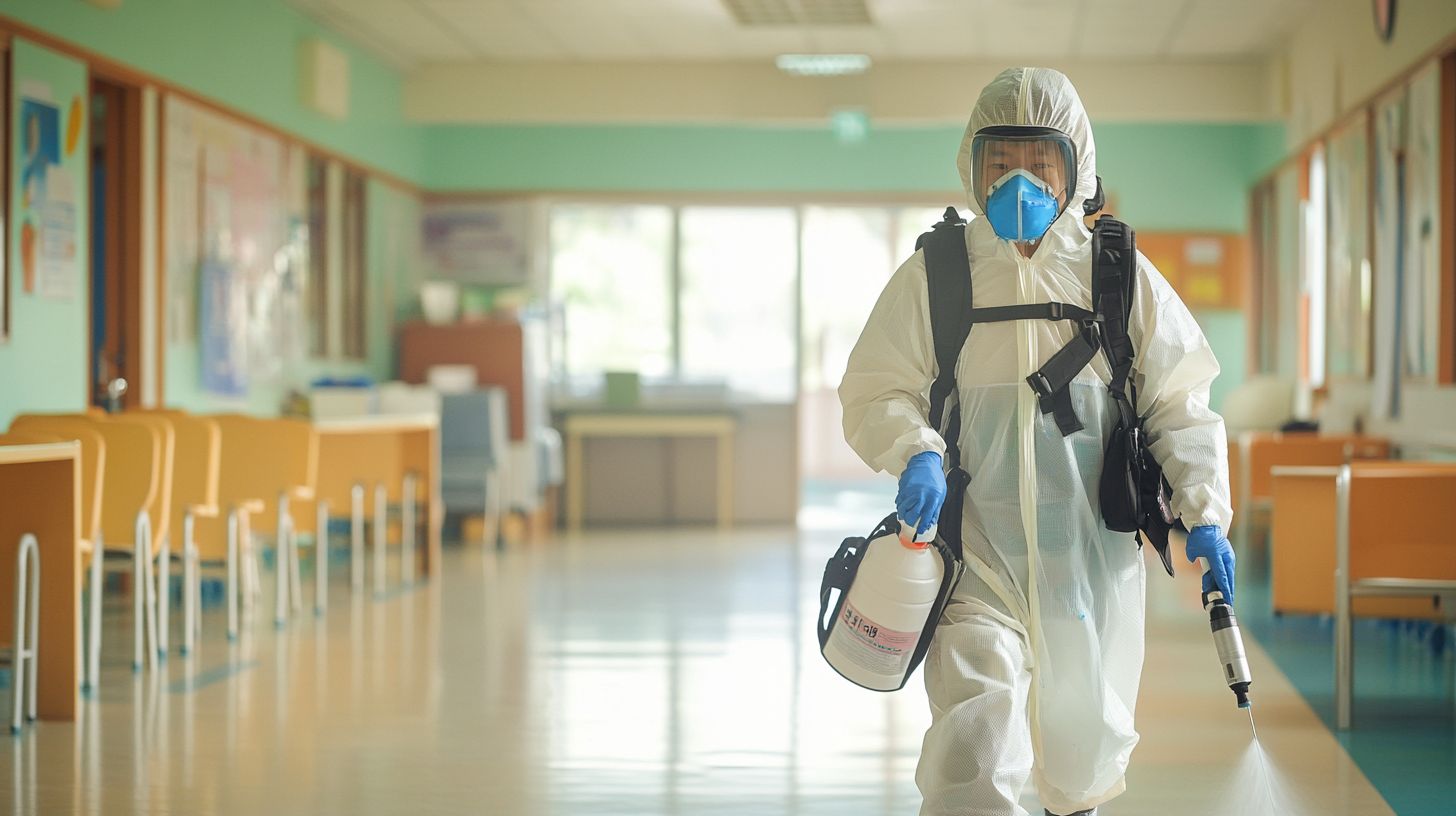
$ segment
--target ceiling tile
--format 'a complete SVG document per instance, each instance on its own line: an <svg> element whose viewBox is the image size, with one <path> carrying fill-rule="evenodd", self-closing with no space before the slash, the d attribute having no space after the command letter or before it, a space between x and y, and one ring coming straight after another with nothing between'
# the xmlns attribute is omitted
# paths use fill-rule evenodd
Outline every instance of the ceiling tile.
<svg viewBox="0 0 1456 816"><path fill-rule="evenodd" d="M991 3L982 6L982 18L984 22L983 42L986 56L1016 59L1055 59L1069 57L1076 23L1078 0L1025 0L1015 3Z"/></svg>
<svg viewBox="0 0 1456 816"><path fill-rule="evenodd" d="M1072 56L1105 59L1131 59L1151 57L1160 53L1172 26L1178 19L1186 0L1084 0L1079 13L1079 24L1074 36Z"/></svg>
<svg viewBox="0 0 1456 816"><path fill-rule="evenodd" d="M1248 56L1265 52L1277 42L1314 8L1313 0L1196 0L1188 15L1171 39L1167 57L1187 57Z"/></svg>
<svg viewBox="0 0 1456 816"><path fill-rule="evenodd" d="M492 59L551 59L566 56L566 51L546 33L542 27L522 12L512 3L501 0L423 0L424 5L457 29L460 35L476 45L479 51L479 56Z"/></svg>
<svg viewBox="0 0 1456 816"><path fill-rule="evenodd" d="M814 53L844 53L867 54L874 58L882 58L886 55L885 38L882 32L870 27L818 27L809 29L805 35Z"/></svg>
<svg viewBox="0 0 1456 816"><path fill-rule="evenodd" d="M880 0L872 5L872 13L884 35L886 56L904 60L946 59L972 59L982 54L983 28L977 3L954 0Z"/></svg>
<svg viewBox="0 0 1456 816"><path fill-rule="evenodd" d="M594 0L532 0L517 4L519 8L540 24L550 38L560 44L577 59L648 59L661 58L651 50L650 43L636 31L627 5L607 4Z"/></svg>
<svg viewBox="0 0 1456 816"><path fill-rule="evenodd" d="M430 11L405 0L334 0L331 5L334 12L348 19L350 23L370 30L381 40L393 47L408 53L417 61L424 62L467 59L479 56L457 33L449 31Z"/></svg>

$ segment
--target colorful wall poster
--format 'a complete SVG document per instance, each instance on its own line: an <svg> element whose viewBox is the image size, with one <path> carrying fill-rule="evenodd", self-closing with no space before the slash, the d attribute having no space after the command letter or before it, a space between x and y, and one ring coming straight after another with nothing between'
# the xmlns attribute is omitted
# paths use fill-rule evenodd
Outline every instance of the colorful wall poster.
<svg viewBox="0 0 1456 816"><path fill-rule="evenodd" d="M82 101L86 94L87 75L85 65L23 42L16 49L12 119L14 123L12 161L13 173L12 266L19 278L19 294L53 300L75 299L82 276L84 232L84 186L77 181L85 178L88 108Z"/></svg>
<svg viewBox="0 0 1456 816"><path fill-rule="evenodd" d="M184 387L227 398L249 398L252 385L285 382L290 366L298 367L306 354L305 280L308 235L299 228L304 216L304 151L278 137L171 94L164 98L163 202L166 338L173 347L196 348L201 365L195 381L189 376Z"/></svg>

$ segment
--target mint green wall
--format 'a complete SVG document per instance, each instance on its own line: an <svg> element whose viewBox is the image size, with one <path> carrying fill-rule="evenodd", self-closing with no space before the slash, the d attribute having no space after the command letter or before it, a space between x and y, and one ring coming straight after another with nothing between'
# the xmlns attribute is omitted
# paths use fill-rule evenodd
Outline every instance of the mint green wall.
<svg viewBox="0 0 1456 816"><path fill-rule="evenodd" d="M422 128L405 122L401 114L402 76L394 69L338 37L280 0L125 0L118 9L108 11L78 0L0 0L0 14L37 28L243 112L358 161L417 183L422 180ZM350 86L349 117L341 123L310 111L301 104L299 86L300 45L308 38L323 38L349 54Z"/></svg>
<svg viewBox="0 0 1456 816"><path fill-rule="evenodd" d="M538 190L606 192L746 192L804 193L919 192L954 204L963 201L955 160L963 127L873 128L866 142L838 144L826 127L663 126L435 126L427 129L426 187L441 190ZM1283 126L1270 124L1094 123L1099 172L1117 205L1117 214L1141 231L1247 231L1247 190L1284 156ZM1225 372L1213 386L1212 401L1216 410L1226 393L1245 379L1245 316L1239 311L1201 311L1198 316Z"/></svg>
<svg viewBox="0 0 1456 816"><path fill-rule="evenodd" d="M436 190L523 190L671 192L923 192L959 199L961 186L954 163L964 128L956 126L874 128L864 143L836 143L827 127L684 126L430 126L426 134L425 187ZM1195 124L1111 123L1094 126L1100 174L1119 198L1124 213L1139 229L1244 231L1245 199L1249 186L1282 155L1282 126L1262 124Z"/></svg>
<svg viewBox="0 0 1456 816"><path fill-rule="evenodd" d="M69 174L74 185L76 230L73 293L63 298L46 297L37 278L34 293L25 294L19 238L23 221L30 221L39 233L39 214L22 204L20 157L24 142L19 134L24 124L19 114L22 96L17 92L12 95L10 154L12 184L10 212L16 215L9 228L8 257L11 328L9 339L0 340L0 429L7 427L15 414L23 412L72 412L84 410L88 402L89 324L89 238L90 188L88 123L83 115L77 149L70 155L64 154L72 98L87 99L85 65L19 39L14 44L11 64L14 81L37 80L47 84L59 112L60 166Z"/></svg>

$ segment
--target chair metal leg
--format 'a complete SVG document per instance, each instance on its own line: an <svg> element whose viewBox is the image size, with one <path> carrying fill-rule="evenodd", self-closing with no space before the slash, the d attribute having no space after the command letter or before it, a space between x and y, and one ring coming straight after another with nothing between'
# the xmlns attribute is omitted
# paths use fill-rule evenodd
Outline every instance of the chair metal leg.
<svg viewBox="0 0 1456 816"><path fill-rule="evenodd" d="M288 497L286 492L279 495L275 547L276 593L275 602L275 626L279 628L284 626L288 618L289 602L289 575L291 571L289 563L288 546Z"/></svg>
<svg viewBox="0 0 1456 816"><path fill-rule="evenodd" d="M1348 730L1351 724L1353 688L1353 648L1349 568L1351 467L1347 464L1340 468L1336 481L1337 507L1335 583L1335 717L1337 730Z"/></svg>
<svg viewBox="0 0 1456 816"><path fill-rule="evenodd" d="M151 532L150 518L144 512L138 516L137 529L137 550L145 552L141 562L142 572L138 579L144 594L146 623L148 667L154 672L159 669L158 644L158 606L155 576L152 567L152 555L150 550Z"/></svg>
<svg viewBox="0 0 1456 816"><path fill-rule="evenodd" d="M194 517L189 510L184 516L183 525L183 550L182 554L183 570L182 578L183 582L184 629L181 653L185 656L192 654L195 646L200 594L200 572L196 564L196 552L193 540Z"/></svg>
<svg viewBox="0 0 1456 816"><path fill-rule="evenodd" d="M134 639L133 672L141 672L144 663L145 613L146 594L143 579L145 572L146 555L144 551L148 548L140 534L145 512L138 514L136 523L137 531L134 536L132 575L132 583L134 615Z"/></svg>
<svg viewBox="0 0 1456 816"><path fill-rule="evenodd" d="M328 504L326 500L320 499L317 503L316 535L315 540L315 615L323 615L327 609L328 572L329 568Z"/></svg>
<svg viewBox="0 0 1456 816"><path fill-rule="evenodd" d="M40 567L36 537L32 533L21 536L17 559L15 586L14 632L12 655L12 733L19 734L22 726L22 717L29 721L36 719L36 668L38 648L38 606Z"/></svg>
<svg viewBox="0 0 1456 816"><path fill-rule="evenodd" d="M227 529L227 604L228 624L227 637L230 642L236 641L238 636L239 598L239 543L240 525L239 514L236 509L231 509L228 514Z"/></svg>
<svg viewBox="0 0 1456 816"><path fill-rule="evenodd" d="M351 491L351 525L350 529L351 561L351 585L355 593L362 591L364 583L364 536L365 514L364 505L365 491L362 484L355 484Z"/></svg>
<svg viewBox="0 0 1456 816"><path fill-rule="evenodd" d="M101 640L102 603L104 588L104 544L99 533L94 544L92 563L90 570L89 624L87 641L86 678L86 689L94 693L99 687L99 663Z"/></svg>
<svg viewBox="0 0 1456 816"><path fill-rule="evenodd" d="M374 588L376 595L385 593L386 588L387 509L387 492L384 484L380 483L376 485L374 500Z"/></svg>
<svg viewBox="0 0 1456 816"><path fill-rule="evenodd" d="M243 601L246 610L252 611L253 606L261 602L262 587L261 567L259 561L259 553L251 533L251 521L249 512L245 511L240 514L240 534L239 545L240 563L243 569L242 577Z"/></svg>
<svg viewBox="0 0 1456 816"><path fill-rule="evenodd" d="M155 585L157 608L157 640L156 645L160 660L165 661L169 650L170 608L170 566L171 550L169 534L163 541L157 563Z"/></svg>
<svg viewBox="0 0 1456 816"><path fill-rule="evenodd" d="M406 586L413 585L415 574L415 541L416 537L415 518L416 511L415 496L417 478L414 473L409 473L404 476L401 506L402 532L402 568L401 573L402 583Z"/></svg>
<svg viewBox="0 0 1456 816"><path fill-rule="evenodd" d="M303 600L302 595L300 557L296 527L290 516L288 527L288 549L289 557L291 613L297 613L301 611Z"/></svg>

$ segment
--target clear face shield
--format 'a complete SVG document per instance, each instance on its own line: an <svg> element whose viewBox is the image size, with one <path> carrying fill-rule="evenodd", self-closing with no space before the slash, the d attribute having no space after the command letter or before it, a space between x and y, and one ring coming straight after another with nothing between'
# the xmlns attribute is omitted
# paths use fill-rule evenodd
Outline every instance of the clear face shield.
<svg viewBox="0 0 1456 816"><path fill-rule="evenodd" d="M1034 242L1039 240L1072 199L1076 186L1076 147L1068 136L1052 128L1023 126L997 126L982 129L974 135L970 149L974 197L999 237L1016 242Z"/></svg>

